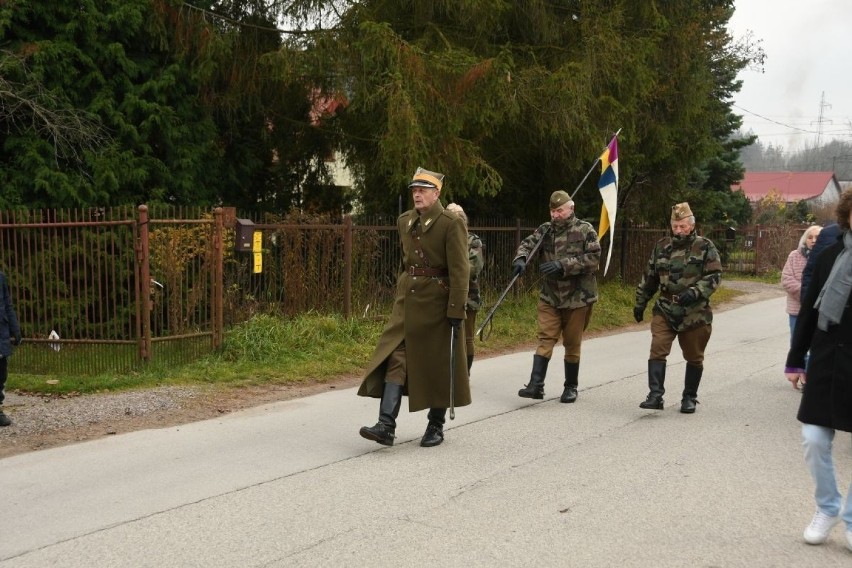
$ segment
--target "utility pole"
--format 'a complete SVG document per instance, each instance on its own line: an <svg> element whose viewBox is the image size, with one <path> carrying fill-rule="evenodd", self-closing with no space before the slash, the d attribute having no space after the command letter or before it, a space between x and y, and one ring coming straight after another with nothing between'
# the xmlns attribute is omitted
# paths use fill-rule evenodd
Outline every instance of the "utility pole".
<svg viewBox="0 0 852 568"><path fill-rule="evenodd" d="M832 123L833 121L824 117L824 110L833 106L825 102L825 93L823 90L821 97L819 112L817 122L816 120L817 128L816 148L817 150L820 146L823 129L823 124L828 123ZM815 124L812 121L811 124Z"/></svg>

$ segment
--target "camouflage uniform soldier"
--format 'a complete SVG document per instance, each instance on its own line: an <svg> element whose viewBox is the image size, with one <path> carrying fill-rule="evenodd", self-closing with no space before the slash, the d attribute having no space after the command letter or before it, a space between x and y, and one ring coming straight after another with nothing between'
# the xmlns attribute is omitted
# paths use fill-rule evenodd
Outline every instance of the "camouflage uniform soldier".
<svg viewBox="0 0 852 568"><path fill-rule="evenodd" d="M484 266L483 244L478 235L468 232L468 243L470 270L468 298L465 307L466 316L465 323L465 333L468 374L470 372L474 358L474 342L477 313L481 306L481 298L479 286L479 276ZM462 207L455 203L450 203L446 209L454 212L461 217L467 227L468 219Z"/></svg>
<svg viewBox="0 0 852 568"><path fill-rule="evenodd" d="M695 413L697 399L697 392L703 371L704 351L711 335L713 314L708 300L721 283L721 263L719 254L713 242L695 234L695 220L688 203L683 202L672 207L671 222L672 236L661 239L656 244L641 282L637 288L634 315L636 321L641 323L648 302L659 289L660 294L653 307L653 316L651 324L652 340L648 365L649 394L640 407L646 409L662 409L667 358L674 340L677 336L686 363L685 382L680 411L684 413Z"/></svg>
<svg viewBox="0 0 852 568"><path fill-rule="evenodd" d="M574 213L574 203L565 191L555 191L550 198L551 222L544 223L522 242L513 261L513 272L518 275L524 272L530 252L542 238L540 271L543 276L537 311L539 345L535 352L530 382L518 392L519 397L540 399L544 397L544 384L547 368L555 345L561 334L565 349L564 362L565 382L560 402L571 403L576 402L582 337L591 317L593 303L598 299L595 273L599 266L601 249L595 229L588 223L577 219Z"/></svg>

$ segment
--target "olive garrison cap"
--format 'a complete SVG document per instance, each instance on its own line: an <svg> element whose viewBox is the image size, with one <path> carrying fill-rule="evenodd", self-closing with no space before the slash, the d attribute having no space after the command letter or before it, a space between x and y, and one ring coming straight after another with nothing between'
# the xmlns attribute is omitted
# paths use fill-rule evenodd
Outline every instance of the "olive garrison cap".
<svg viewBox="0 0 852 568"><path fill-rule="evenodd" d="M552 193L550 197L550 209L555 209L566 203L571 201L570 195L566 192L561 190L557 190Z"/></svg>
<svg viewBox="0 0 852 568"><path fill-rule="evenodd" d="M672 206L671 221L677 221L693 216L693 214L688 203L689 202L683 202Z"/></svg>
<svg viewBox="0 0 852 568"><path fill-rule="evenodd" d="M425 187L434 188L440 190L442 187L444 178L444 174L431 171L418 167L408 187Z"/></svg>

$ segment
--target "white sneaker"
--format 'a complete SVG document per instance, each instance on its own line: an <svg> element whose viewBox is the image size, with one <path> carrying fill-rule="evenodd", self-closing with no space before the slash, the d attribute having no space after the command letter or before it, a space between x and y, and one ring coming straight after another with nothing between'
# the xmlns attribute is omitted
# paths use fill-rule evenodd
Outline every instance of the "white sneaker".
<svg viewBox="0 0 852 568"><path fill-rule="evenodd" d="M852 528L848 528L846 531L847 548L851 551L852 551Z"/></svg>
<svg viewBox="0 0 852 568"><path fill-rule="evenodd" d="M829 516L817 510L810 524L804 531L803 537L806 543L815 545L824 543L827 539L831 530L840 520L840 516Z"/></svg>

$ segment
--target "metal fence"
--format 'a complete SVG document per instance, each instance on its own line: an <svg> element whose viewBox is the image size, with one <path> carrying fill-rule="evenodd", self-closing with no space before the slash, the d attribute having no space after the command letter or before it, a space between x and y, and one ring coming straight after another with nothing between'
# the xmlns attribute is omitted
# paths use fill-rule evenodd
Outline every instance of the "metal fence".
<svg viewBox="0 0 852 568"><path fill-rule="evenodd" d="M191 360L222 345L224 329L262 312L290 317L307 312L338 313L350 317L386 317L393 298L401 254L395 218L290 216L256 218L254 228L262 234L263 271L254 274L252 255L235 252L234 227L238 215L234 209L139 208L0 212L0 267L7 275L26 341L16 352L16 371L59 375L125 372L147 362L178 362ZM780 269L805 226L713 228L703 231L718 244L726 270L755 274ZM520 242L538 226L539 222L517 219L477 219L470 228L484 243L485 267L480 280L484 301L493 301L510 279L511 260ZM605 279L619 278L628 283L638 283L652 248L665 230L623 226L616 231L611 264ZM538 286L538 275L534 267L521 278L515 294ZM601 243L607 254L609 235Z"/></svg>
<svg viewBox="0 0 852 568"><path fill-rule="evenodd" d="M127 372L145 361L180 362L207 352L222 339L211 324L215 317L216 269L214 215L185 210L162 210L161 214L179 218L154 218L144 206L137 208L98 208L82 210L48 210L0 212L0 267L7 276L25 341L16 351L16 371L38 374L88 374L106 372ZM205 244L194 247L178 239L184 232L193 235L185 241Z"/></svg>

